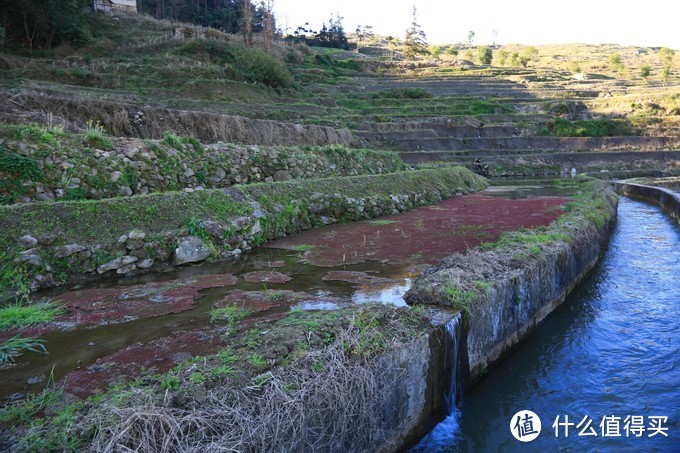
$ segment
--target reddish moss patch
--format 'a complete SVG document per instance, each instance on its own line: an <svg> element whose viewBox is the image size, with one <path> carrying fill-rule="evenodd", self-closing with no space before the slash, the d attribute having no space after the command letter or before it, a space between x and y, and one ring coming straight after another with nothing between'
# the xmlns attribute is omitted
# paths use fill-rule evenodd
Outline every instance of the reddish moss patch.
<svg viewBox="0 0 680 453"><path fill-rule="evenodd" d="M246 282L255 283L270 283L281 284L286 283L292 279L289 275L274 271L254 271L242 275L242 276Z"/></svg>
<svg viewBox="0 0 680 453"><path fill-rule="evenodd" d="M64 380L65 391L81 398L85 398L125 377L138 375L143 369L161 373L169 370L177 364L191 357L215 352L225 345L220 342L218 333L204 329L198 329L186 332L178 331L175 335L161 338L148 342L141 342L127 347L113 354L100 358L86 369L73 371Z"/></svg>
<svg viewBox="0 0 680 453"><path fill-rule="evenodd" d="M234 286L238 283L238 278L230 274L200 276L191 278L138 285L107 288L97 288L67 292L55 297L56 301L68 311L55 321L47 324L32 327L22 330L22 334L37 337L54 330L101 324L110 324L183 312L195 308L197 300L201 297L201 290ZM0 333L0 340L8 338L16 334L13 330Z"/></svg>
<svg viewBox="0 0 680 453"><path fill-rule="evenodd" d="M503 232L524 228L532 228L548 225L560 215L562 206L568 199L560 197L539 197L515 200L478 194L453 197L434 206L422 207L406 213L385 217L379 220L339 225L332 225L306 231L300 234L273 242L268 247L295 250L304 245L315 246L303 254L306 261L314 265L331 267L347 264L353 264L371 260L395 263L434 264L452 253L460 252L485 242L496 241Z"/></svg>

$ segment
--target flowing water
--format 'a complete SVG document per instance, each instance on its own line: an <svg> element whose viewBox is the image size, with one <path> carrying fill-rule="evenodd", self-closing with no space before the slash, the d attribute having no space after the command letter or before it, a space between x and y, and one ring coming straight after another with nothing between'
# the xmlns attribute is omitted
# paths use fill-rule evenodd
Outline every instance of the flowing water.
<svg viewBox="0 0 680 453"><path fill-rule="evenodd" d="M558 310L550 316L522 346L467 394L452 415L434 429L413 451L680 451L680 228L656 207L640 202L622 198L619 207L619 220L605 256L592 274ZM542 428L540 435L531 443L521 443L511 435L510 426L515 414L522 410L531 410L540 417ZM559 416L557 436L553 425Z"/></svg>

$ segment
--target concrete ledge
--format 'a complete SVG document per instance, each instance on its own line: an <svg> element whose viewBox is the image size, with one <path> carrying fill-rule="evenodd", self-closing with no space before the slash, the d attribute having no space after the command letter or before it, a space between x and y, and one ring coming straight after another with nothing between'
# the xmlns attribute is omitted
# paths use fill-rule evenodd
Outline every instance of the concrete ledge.
<svg viewBox="0 0 680 453"><path fill-rule="evenodd" d="M615 190L620 194L631 197L642 198L653 202L661 206L664 211L666 212L680 224L680 194L668 189L661 187L651 186L632 183L623 181L619 181L614 183Z"/></svg>

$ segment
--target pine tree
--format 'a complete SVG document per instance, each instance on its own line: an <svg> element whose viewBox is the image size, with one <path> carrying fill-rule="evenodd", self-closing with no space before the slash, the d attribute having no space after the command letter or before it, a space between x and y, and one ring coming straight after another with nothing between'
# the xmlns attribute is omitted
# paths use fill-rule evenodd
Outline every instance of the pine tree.
<svg viewBox="0 0 680 453"><path fill-rule="evenodd" d="M403 49L404 56L408 61L414 61L417 55L425 53L427 49L426 35L417 21L417 10L414 4L413 9L413 16L411 26L406 30L406 34Z"/></svg>

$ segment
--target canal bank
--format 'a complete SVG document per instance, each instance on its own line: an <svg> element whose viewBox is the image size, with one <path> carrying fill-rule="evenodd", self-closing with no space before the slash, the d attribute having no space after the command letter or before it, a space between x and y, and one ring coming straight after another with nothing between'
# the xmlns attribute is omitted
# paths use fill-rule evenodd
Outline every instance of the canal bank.
<svg viewBox="0 0 680 453"><path fill-rule="evenodd" d="M54 426L70 405L50 412L41 428L29 427L47 439L61 436L91 436L85 428L95 419L99 422L96 441L120 445L133 445L137 435L157 436L156 420L176 420L178 429L172 434L182 436L193 428L182 425L181 420L207 420L217 436L231 429L227 425L235 414L231 405L226 413L224 395L238 401L260 401L261 392L272 392L275 402L297 408L294 415L304 420L307 414L320 414L313 425L285 425L320 433L320 437L306 438L305 442L337 442L336 428L343 432L342 445L363 446L391 451L425 434L456 400L455 391L462 381L452 369L459 360L455 358L464 340L448 320L443 320L444 329L423 326L423 309L392 311L368 307L357 310L308 313L301 308L305 302L320 302L319 293L292 293L285 285L270 278L242 291L207 287L212 297L200 303L206 312L211 308L224 318L203 327L193 324L188 332L173 317L164 322L167 338L175 337L185 343L228 347L215 355L190 357L168 372L156 374L160 367L167 367L169 357L145 350L165 344L155 340L133 345L73 372L75 382L67 381L67 390L90 381L97 376L115 378L116 371L126 369L116 359L145 356L152 361L139 364L151 369L132 382L90 399L70 414L77 419L67 426ZM604 203L589 186L576 202L564 204L567 200L548 199L510 200L500 205L495 220L500 220L515 208L532 204L536 207L522 218L529 225L566 211L554 225L521 232L522 244L512 244L513 238L504 235L493 248L503 246L521 253L514 258L525 261L541 250L548 250L551 240L566 239L550 228L604 222ZM473 195L456 202L422 209L412 220L392 218L368 226L379 231L368 232L356 245L363 250L387 235L389 230L399 236L425 231L471 236L466 241L495 240L471 227L470 221L480 221L474 214L468 220L461 216L477 212L468 205L495 206L494 201ZM145 290L156 307L175 294L152 283L121 291L122 296L144 298ZM218 277L207 275L210 285L230 286L242 278L247 282L256 272L248 271ZM250 427L256 426L259 438L248 442L265 442L269 427L267 420L249 416ZM362 420L327 416L336 413L340 401L348 414L362 413ZM206 439L189 437L173 440L174 445L205 445ZM274 316L276 328L253 323L253 316ZM340 236L340 228L328 226L318 234L331 240ZM329 272L323 281L337 279L337 274L357 276L355 272ZM263 264L284 271L277 259L263 260ZM455 222L439 224L444 208ZM278 389L289 388L293 379L295 392L276 396ZM308 279L296 270L291 272L292 282ZM337 399L314 397L332 390L330 384ZM136 395L146 395L150 402L141 407ZM293 439L279 432L280 447ZM306 248L297 243L291 262ZM360 379L336 380L341 371L343 376L364 376ZM76 291L79 306L87 291ZM431 220L443 230L426 228ZM345 365L336 368L339 351ZM230 309L253 309L252 315ZM244 386L247 394L231 392ZM463 311L465 318L459 327L466 326L468 313ZM344 301L326 300L327 306ZM426 258L407 254L411 260ZM110 412L112 404L122 410ZM491 289L483 283L479 289ZM316 389L299 395L305 389Z"/></svg>
<svg viewBox="0 0 680 453"><path fill-rule="evenodd" d="M464 396L456 412L429 434L415 451L632 451L679 451L678 435L680 412L680 332L677 321L680 316L678 276L680 272L680 228L657 207L622 197L618 211L618 221L601 262L559 309L537 328L532 336L506 360L501 363ZM531 410L541 418L542 432L532 443L521 443L512 436L510 425L513 415L521 410ZM556 433L554 425L556 420L561 423ZM566 416L573 425L565 426Z"/></svg>

